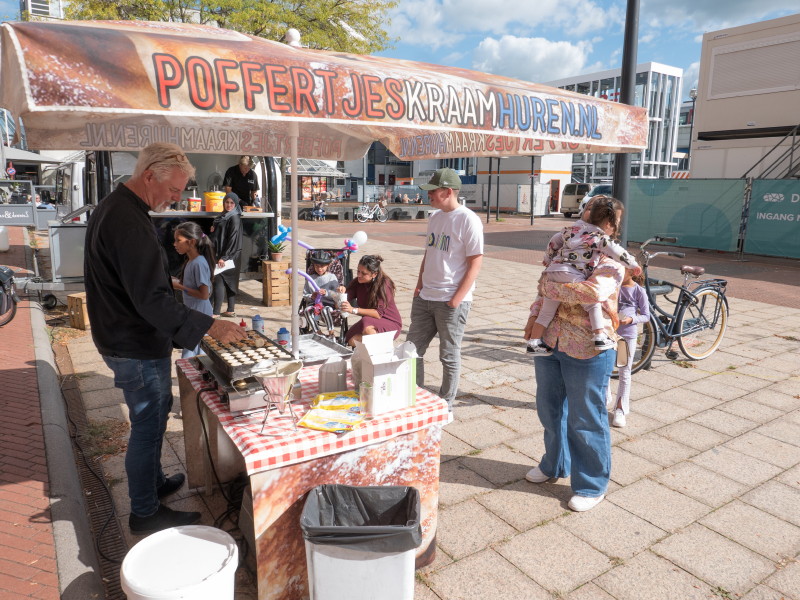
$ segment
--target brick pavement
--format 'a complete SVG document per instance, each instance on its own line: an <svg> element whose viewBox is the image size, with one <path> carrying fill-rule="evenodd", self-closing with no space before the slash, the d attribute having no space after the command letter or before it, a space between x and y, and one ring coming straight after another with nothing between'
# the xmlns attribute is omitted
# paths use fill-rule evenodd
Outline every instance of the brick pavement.
<svg viewBox="0 0 800 600"><path fill-rule="evenodd" d="M22 301L14 320L0 329L0 407L3 416L2 433L0 437L0 554L0 598L60 599L53 531L50 508L48 467L46 461L35 357L31 327L30 302ZM9 227L10 251L0 254L0 263L18 267L25 266L24 229Z"/></svg>

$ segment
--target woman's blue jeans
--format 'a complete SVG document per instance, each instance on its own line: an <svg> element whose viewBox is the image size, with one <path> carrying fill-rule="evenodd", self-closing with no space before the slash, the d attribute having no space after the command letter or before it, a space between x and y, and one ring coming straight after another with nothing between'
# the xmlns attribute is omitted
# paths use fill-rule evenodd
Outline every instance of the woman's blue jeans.
<svg viewBox="0 0 800 600"><path fill-rule="evenodd" d="M161 466L161 451L168 418L173 402L170 357L152 360L141 360L103 356L104 361L114 373L115 387L122 389L129 413L131 429L125 460L128 488L132 514L141 517L150 516L158 510L159 504L157 489L166 479Z"/></svg>
<svg viewBox="0 0 800 600"><path fill-rule="evenodd" d="M587 497L597 497L606 493L610 476L611 460L611 446L606 404L606 392L613 366L615 352L610 349L590 359L577 359L555 349L552 355L534 359L537 388L536 396L537 412L544 429L545 452L539 466L543 473L552 477L571 478L571 486L574 494Z"/></svg>

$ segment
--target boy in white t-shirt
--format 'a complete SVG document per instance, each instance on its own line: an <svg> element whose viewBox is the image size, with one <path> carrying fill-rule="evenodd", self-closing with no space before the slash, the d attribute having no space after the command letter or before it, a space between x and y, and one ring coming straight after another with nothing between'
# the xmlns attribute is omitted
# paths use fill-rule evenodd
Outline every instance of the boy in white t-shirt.
<svg viewBox="0 0 800 600"><path fill-rule="evenodd" d="M431 214L428 225L425 255L422 262L412 304L411 319L407 340L414 343L421 358L432 340L438 334L440 342L439 353L443 368L440 396L447 401L451 410L457 392L460 369L460 347L472 299L472 294L482 262L483 248L483 230L480 218L471 210L461 205L458 200L458 191L461 187L461 181L454 169L444 168L436 171L428 183L419 187L427 191L431 207L438 210ZM420 357L417 369L417 385L424 385L424 364Z"/></svg>

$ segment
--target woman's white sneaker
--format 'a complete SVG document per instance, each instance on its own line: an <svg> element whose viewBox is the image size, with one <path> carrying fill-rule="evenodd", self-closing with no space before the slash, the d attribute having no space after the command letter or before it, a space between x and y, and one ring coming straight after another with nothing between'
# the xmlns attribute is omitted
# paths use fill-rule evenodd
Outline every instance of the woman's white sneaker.
<svg viewBox="0 0 800 600"><path fill-rule="evenodd" d="M626 416L622 410L622 409L617 408L614 413L611 425L615 427L621 428L626 426Z"/></svg>
<svg viewBox="0 0 800 600"><path fill-rule="evenodd" d="M596 506L604 499L605 495L602 495L598 497L587 497L575 495L569 500L568 506L572 511L581 512L588 511Z"/></svg>
<svg viewBox="0 0 800 600"><path fill-rule="evenodd" d="M551 477L543 473L540 468L537 466L528 471L525 477L526 480L532 483L543 483L551 479Z"/></svg>

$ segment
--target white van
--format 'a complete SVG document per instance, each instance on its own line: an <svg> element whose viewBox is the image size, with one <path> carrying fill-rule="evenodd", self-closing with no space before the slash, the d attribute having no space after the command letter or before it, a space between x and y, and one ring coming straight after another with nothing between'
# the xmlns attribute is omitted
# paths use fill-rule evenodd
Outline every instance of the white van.
<svg viewBox="0 0 800 600"><path fill-rule="evenodd" d="M568 218L578 213L579 203L587 193L591 191L593 184L587 183L569 183L564 186L560 209L564 216Z"/></svg>

